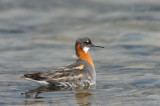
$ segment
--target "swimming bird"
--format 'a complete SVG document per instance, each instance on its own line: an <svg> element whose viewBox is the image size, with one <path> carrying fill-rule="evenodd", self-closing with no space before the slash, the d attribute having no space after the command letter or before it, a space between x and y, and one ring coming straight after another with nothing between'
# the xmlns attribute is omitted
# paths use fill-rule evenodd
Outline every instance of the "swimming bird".
<svg viewBox="0 0 160 106"><path fill-rule="evenodd" d="M22 78L33 81L43 86L48 86L65 87L73 87L84 86L88 86L95 85L96 83L96 73L93 61L88 51L91 47L96 47L105 48L101 46L97 46L93 44L91 40L87 37L83 37L85 38L80 38L76 40L75 44L75 48L76 54L78 58L76 62L72 64L62 67L61 67L57 69L52 69L46 72L39 72L31 74L25 74Z"/></svg>

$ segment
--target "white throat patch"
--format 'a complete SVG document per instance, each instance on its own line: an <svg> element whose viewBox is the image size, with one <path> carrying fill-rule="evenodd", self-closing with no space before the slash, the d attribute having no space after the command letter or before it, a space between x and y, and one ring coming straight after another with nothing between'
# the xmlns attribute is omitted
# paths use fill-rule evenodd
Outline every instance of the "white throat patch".
<svg viewBox="0 0 160 106"><path fill-rule="evenodd" d="M86 54L87 53L89 49L89 47L84 47L83 50Z"/></svg>

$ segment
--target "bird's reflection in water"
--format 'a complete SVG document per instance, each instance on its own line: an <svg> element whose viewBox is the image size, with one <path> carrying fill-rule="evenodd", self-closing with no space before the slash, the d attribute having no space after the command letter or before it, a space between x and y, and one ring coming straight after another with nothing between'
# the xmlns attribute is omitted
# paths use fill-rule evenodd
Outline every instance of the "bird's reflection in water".
<svg viewBox="0 0 160 106"><path fill-rule="evenodd" d="M76 98L76 103L82 105L82 106L91 105L91 99L94 94L90 92L92 91L91 90L95 89L95 86L82 87L78 87L73 89L69 88L65 88L53 87L47 87L41 86L35 89L30 90L24 93L22 93L25 97L26 98L25 105L41 104L48 104L52 104L50 100L49 103L46 102L48 101L45 101L45 97L42 97L42 95L40 96L41 93L49 92L64 91L72 91L74 92L75 100ZM52 101L55 102L55 100Z"/></svg>

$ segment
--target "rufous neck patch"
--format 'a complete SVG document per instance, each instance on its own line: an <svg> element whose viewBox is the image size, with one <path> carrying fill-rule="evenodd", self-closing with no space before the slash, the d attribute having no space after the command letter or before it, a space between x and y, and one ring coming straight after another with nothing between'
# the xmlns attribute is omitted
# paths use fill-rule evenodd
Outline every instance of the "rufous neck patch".
<svg viewBox="0 0 160 106"><path fill-rule="evenodd" d="M88 62L92 67L94 70L94 64L90 55L88 51L87 52L83 51L80 47L80 44L78 44L76 48L76 51L78 55L78 57L80 60L84 60Z"/></svg>

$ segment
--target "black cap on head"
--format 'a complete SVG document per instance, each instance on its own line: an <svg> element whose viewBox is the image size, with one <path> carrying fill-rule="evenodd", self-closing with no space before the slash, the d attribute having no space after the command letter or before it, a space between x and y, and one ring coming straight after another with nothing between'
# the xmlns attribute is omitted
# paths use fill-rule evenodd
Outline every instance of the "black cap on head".
<svg viewBox="0 0 160 106"><path fill-rule="evenodd" d="M101 46L97 46L93 44L91 40L87 37L83 37L85 38L80 38L76 40L76 42L75 46L76 48L78 44L80 44L80 48L83 49L83 47L90 47L88 48L92 47L96 47L105 48Z"/></svg>
<svg viewBox="0 0 160 106"><path fill-rule="evenodd" d="M90 39L86 37L84 38L80 38L76 40L76 45L75 45L76 47L79 43L80 44L80 48L83 49L83 47L87 46L85 47L91 47L92 43Z"/></svg>
<svg viewBox="0 0 160 106"><path fill-rule="evenodd" d="M87 37L83 37L85 38L80 38L76 40L75 47L76 51L76 55L79 56L77 49L77 47L80 43L80 49L86 52L87 53L90 47L96 47L105 48L101 46L97 46L93 44L91 40Z"/></svg>

